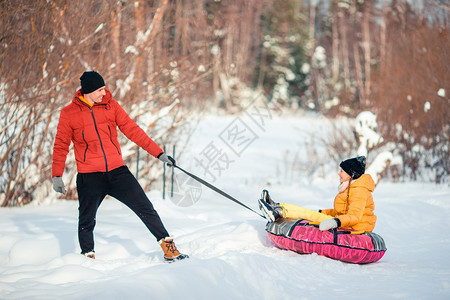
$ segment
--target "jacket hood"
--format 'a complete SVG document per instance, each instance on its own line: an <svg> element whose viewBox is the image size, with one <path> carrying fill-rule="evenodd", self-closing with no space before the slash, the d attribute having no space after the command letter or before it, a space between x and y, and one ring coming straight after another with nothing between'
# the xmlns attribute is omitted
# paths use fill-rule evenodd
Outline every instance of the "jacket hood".
<svg viewBox="0 0 450 300"><path fill-rule="evenodd" d="M351 187L362 187L367 189L371 192L373 192L375 188L375 183L372 178L371 175L367 174L363 174L357 179L351 183Z"/></svg>
<svg viewBox="0 0 450 300"><path fill-rule="evenodd" d="M80 96L84 96L80 88L75 94L72 100L73 103L79 105L83 106L87 106L80 98ZM110 102L112 98L112 96L111 92L107 89L105 89L106 93L102 100L102 102L94 104L95 105L109 105Z"/></svg>

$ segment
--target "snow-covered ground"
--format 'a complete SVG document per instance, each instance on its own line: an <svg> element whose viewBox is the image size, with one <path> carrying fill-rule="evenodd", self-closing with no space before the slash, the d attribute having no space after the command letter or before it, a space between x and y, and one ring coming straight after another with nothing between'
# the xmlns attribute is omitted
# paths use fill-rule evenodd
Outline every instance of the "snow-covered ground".
<svg viewBox="0 0 450 300"><path fill-rule="evenodd" d="M205 187L191 186L187 183L181 190L175 190L174 201L162 199L161 188L152 190L148 194L180 250L190 255L191 259L171 264L165 264L158 244L137 217L128 209L114 199L105 200L98 213L95 234L97 260L92 260L80 255L77 237L77 201L57 201L51 205L32 205L21 208L0 208L0 299L381 299L450 299L450 191L448 186L420 182L392 183L381 180L374 193L378 221L375 231L384 238L388 249L384 257L377 263L366 265L353 265L314 255L302 255L274 248L265 232L265 221L257 215ZM337 188L337 162L331 162L319 148L315 153L311 148L312 134L321 135L328 121L311 115L275 115L261 123L244 114L240 117L205 117L177 162L180 166L211 182L255 210L261 190L267 187L275 200L297 204L313 209L331 207ZM317 168L307 169L305 160L317 160ZM181 181L180 171L176 170L176 179ZM190 201L196 204L183 208ZM206 168L199 167L199 161L203 164Z"/></svg>

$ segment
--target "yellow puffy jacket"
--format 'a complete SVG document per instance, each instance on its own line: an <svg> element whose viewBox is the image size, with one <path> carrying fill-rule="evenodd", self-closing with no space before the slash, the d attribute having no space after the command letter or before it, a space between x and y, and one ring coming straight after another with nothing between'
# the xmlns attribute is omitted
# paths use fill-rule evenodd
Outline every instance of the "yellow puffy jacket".
<svg viewBox="0 0 450 300"><path fill-rule="evenodd" d="M354 181L352 181L349 188L344 191L337 194L334 201L334 209L325 209L320 212L338 218L341 223L341 227L349 227L358 231L363 231L372 232L375 226L377 218L374 212L375 207L372 194L375 188L375 184L371 176L367 174L364 174Z"/></svg>

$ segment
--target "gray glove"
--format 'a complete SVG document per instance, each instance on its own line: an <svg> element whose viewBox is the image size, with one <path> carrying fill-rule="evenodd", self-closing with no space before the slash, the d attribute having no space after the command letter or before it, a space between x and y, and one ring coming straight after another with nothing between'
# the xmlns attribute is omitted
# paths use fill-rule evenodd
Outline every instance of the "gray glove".
<svg viewBox="0 0 450 300"><path fill-rule="evenodd" d="M171 167L176 165L176 161L172 157L167 155L163 152L164 153L159 154L157 158L162 161L162 162L167 163L168 166Z"/></svg>
<svg viewBox="0 0 450 300"><path fill-rule="evenodd" d="M340 226L340 222L339 219L335 218L331 219L326 219L320 222L322 223L319 224L319 228L321 231L325 231L331 229L336 228Z"/></svg>
<svg viewBox="0 0 450 300"><path fill-rule="evenodd" d="M53 188L54 190L59 193L65 194L66 192L65 188L64 183L61 177L54 177L52 178Z"/></svg>

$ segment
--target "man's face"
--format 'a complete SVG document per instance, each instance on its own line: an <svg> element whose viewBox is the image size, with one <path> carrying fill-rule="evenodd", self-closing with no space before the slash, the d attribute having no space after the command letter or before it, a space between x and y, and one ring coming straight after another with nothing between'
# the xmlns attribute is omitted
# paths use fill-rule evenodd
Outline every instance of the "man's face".
<svg viewBox="0 0 450 300"><path fill-rule="evenodd" d="M102 87L92 92L84 95L86 100L92 104L101 102L106 93L105 88L106 90L106 87Z"/></svg>

